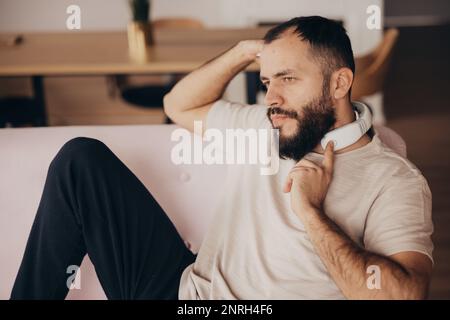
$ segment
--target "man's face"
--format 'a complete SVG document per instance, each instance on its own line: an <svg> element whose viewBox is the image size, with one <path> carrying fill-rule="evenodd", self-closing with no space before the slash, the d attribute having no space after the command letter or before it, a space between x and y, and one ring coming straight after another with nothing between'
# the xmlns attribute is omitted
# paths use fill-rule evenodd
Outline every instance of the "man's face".
<svg viewBox="0 0 450 320"><path fill-rule="evenodd" d="M318 144L322 138L332 127L336 121L329 88L329 77L324 78L321 66L311 55L308 43L299 39L297 35L288 32L278 39L264 46L260 56L260 63L261 69L260 76L267 89L265 103L269 107L267 114L274 128L280 130L279 142L280 156L298 161L306 154L312 151Z"/></svg>

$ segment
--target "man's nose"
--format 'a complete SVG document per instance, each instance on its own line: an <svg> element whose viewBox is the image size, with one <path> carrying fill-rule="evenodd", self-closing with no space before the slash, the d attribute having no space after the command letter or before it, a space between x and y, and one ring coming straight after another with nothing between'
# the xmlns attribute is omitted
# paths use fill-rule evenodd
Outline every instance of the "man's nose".
<svg viewBox="0 0 450 320"><path fill-rule="evenodd" d="M283 101L284 102L282 97L274 88L275 87L269 87L267 90L264 101L267 106L279 106L283 105Z"/></svg>

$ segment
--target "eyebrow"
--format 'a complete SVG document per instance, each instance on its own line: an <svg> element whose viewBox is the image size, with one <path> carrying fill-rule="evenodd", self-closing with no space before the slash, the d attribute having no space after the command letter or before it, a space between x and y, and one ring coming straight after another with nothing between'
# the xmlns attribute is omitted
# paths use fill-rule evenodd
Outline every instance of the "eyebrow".
<svg viewBox="0 0 450 320"><path fill-rule="evenodd" d="M285 69L283 70L278 72L273 75L273 78L276 78L283 77L283 76L295 74L294 70L290 69ZM262 81L270 79L264 76L260 76L260 80Z"/></svg>

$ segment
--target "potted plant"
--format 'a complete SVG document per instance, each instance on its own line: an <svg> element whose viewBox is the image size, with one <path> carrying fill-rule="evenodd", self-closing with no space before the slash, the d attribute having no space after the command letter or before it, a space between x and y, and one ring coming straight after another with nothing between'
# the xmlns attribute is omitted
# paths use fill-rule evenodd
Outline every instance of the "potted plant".
<svg viewBox="0 0 450 320"><path fill-rule="evenodd" d="M129 2L133 20L128 25L128 41L130 54L133 59L142 62L148 60L149 48L154 44L153 37L152 27L149 20L150 8L150 0L128 0Z"/></svg>

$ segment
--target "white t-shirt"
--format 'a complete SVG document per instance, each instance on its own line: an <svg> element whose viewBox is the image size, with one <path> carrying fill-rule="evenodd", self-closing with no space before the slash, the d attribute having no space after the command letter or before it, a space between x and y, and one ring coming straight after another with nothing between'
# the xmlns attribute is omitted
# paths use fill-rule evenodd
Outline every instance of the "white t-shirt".
<svg viewBox="0 0 450 320"><path fill-rule="evenodd" d="M227 179L225 191L223 197L199 251L196 261L185 269L181 277L179 299L343 299L344 297L317 254L301 221L290 208L290 195L282 191L287 174L296 163L292 160L280 160L278 175L260 175L260 165L237 165L230 168ZM433 230L431 215L431 193L425 178L413 164L384 145L376 133L370 143L358 149L335 155L334 174L324 204L324 211L353 241L371 252L387 256L404 251L418 251L432 257L433 245L430 238ZM247 106L220 100L214 104L208 113L206 127L223 130L232 128L271 128L264 106ZM304 157L319 164L323 159L323 154L309 153Z"/></svg>

